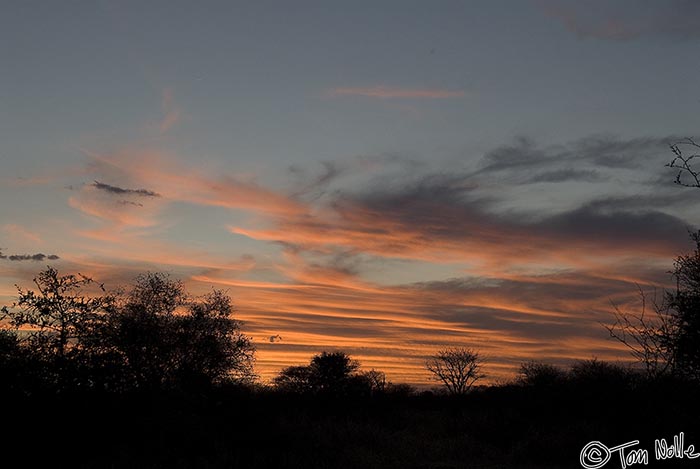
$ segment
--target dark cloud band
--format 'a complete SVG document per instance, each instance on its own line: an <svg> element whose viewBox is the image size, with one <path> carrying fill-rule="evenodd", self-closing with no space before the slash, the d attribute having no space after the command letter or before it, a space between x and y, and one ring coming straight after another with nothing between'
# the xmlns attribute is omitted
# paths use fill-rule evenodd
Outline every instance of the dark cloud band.
<svg viewBox="0 0 700 469"><path fill-rule="evenodd" d="M40 253L33 254L11 255L7 256L2 254L0 250L0 259L4 260L15 261L36 261L53 260L57 260L61 258L55 254L47 255Z"/></svg>
<svg viewBox="0 0 700 469"><path fill-rule="evenodd" d="M160 197L160 194L150 190L144 189L127 189L99 182L100 181L94 181L93 187L108 193L119 195L133 195L145 197Z"/></svg>

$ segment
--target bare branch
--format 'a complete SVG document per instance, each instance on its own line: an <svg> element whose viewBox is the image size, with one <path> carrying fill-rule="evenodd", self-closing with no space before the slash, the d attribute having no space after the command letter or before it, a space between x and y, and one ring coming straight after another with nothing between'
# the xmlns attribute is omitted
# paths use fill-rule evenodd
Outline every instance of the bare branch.
<svg viewBox="0 0 700 469"><path fill-rule="evenodd" d="M700 144L696 143L691 137L685 139L670 145L670 149L675 156L666 166L672 168L679 169L674 182L679 185L686 187L693 187L700 188L700 172L693 170L692 161L696 158L700 158L700 154L696 153L688 155L682 151L684 147L690 147L690 152L697 151L694 149L700 149Z"/></svg>

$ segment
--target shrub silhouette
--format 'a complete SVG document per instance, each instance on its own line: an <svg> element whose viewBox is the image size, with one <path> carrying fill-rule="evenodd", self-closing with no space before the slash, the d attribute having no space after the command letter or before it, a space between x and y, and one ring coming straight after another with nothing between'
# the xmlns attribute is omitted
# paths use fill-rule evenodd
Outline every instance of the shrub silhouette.
<svg viewBox="0 0 700 469"><path fill-rule="evenodd" d="M550 387L562 384L567 380L567 372L553 365L544 363L531 361L532 362L522 363L516 380L520 384L525 386L546 387Z"/></svg>
<svg viewBox="0 0 700 469"><path fill-rule="evenodd" d="M576 385L597 388L601 390L622 389L629 387L634 384L635 374L630 370L620 365L595 359L583 360L577 362L572 365L569 373L571 381Z"/></svg>

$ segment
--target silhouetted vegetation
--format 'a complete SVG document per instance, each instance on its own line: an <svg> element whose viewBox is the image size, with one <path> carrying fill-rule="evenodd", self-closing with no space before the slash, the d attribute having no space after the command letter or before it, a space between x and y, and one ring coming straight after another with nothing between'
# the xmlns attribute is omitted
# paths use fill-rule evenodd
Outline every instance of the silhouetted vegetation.
<svg viewBox="0 0 700 469"><path fill-rule="evenodd" d="M664 292L662 300L652 302L652 313L648 312L647 298L644 292L640 292L642 302L640 312L624 312L615 307L615 323L607 327L611 335L629 348L632 354L644 367L648 376L652 378L659 378L667 375L678 376L694 380L700 380L700 233L694 233L690 235L695 245L694 252L679 256L675 261L671 274L676 286L674 290Z"/></svg>
<svg viewBox="0 0 700 469"><path fill-rule="evenodd" d="M3 363L16 370L13 381L25 384L11 384L13 390L28 393L44 390L63 391L91 390L103 392L179 390L202 388L229 380L245 381L253 378L253 347L249 339L241 333L239 323L232 318L233 310L230 298L216 289L204 297L192 298L187 294L181 282L172 280L162 273L141 275L129 289L107 293L102 285L95 285L92 279L79 275L60 276L54 268L48 268L34 279L36 290L18 289L18 301L10 308L3 308L3 318L13 329L4 331L0 341Z"/></svg>
<svg viewBox="0 0 700 469"><path fill-rule="evenodd" d="M307 366L292 366L285 368L273 379L273 383L278 390L289 393L323 395L328 396L371 395L385 391L386 385L386 378L383 372L375 370L371 370L364 372L359 371L360 363L345 353L339 352L323 352L313 357Z"/></svg>
<svg viewBox="0 0 700 469"><path fill-rule="evenodd" d="M467 393L476 382L486 376L482 371L482 365L483 359L478 352L467 348L450 348L440 351L426 361L426 367L436 380L442 383L450 394L459 395Z"/></svg>
<svg viewBox="0 0 700 469"><path fill-rule="evenodd" d="M683 430L690 445L700 438L697 410L692 407L698 392L693 315L700 284L695 276L698 254L678 258L674 272L679 288L664 298L677 323L674 367L685 372L652 375L644 368L624 366L595 359L578 361L566 368L536 361L523 363L513 382L487 386L473 386L484 376L482 355L470 348L444 349L428 359L426 367L445 387L446 393L421 392L406 384L389 382L380 370L362 370L359 362L343 351L322 352L312 356L308 364L283 368L270 386L254 382L252 342L242 332L229 297L216 289L201 297L191 297L180 282L160 273L140 275L131 286L113 292L81 275L63 276L51 268L37 275L34 290L18 289L18 303L2 310L8 329L0 330L0 396L5 406L21 409L21 417L3 422L0 439L17 454L30 455L32 465L91 467L159 467L448 468L544 468L577 467L579 452L589 441L603 441L612 445L636 439L651 450L655 438L670 438ZM674 461L673 467L692 467L695 460Z"/></svg>

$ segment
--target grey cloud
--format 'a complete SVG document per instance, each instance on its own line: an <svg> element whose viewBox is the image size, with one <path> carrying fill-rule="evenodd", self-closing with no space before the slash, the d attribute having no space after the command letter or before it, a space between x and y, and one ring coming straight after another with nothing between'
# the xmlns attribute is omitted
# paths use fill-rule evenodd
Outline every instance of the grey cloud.
<svg viewBox="0 0 700 469"><path fill-rule="evenodd" d="M540 173L529 179L529 182L545 182L549 183L570 182L578 181L589 182L599 182L608 180L609 178L602 175L598 171L593 170L560 169L560 170L549 171Z"/></svg>
<svg viewBox="0 0 700 469"><path fill-rule="evenodd" d="M610 1L602 0L583 2L571 0L538 0L538 4L547 15L561 22L571 32L581 37L589 37L606 40L621 41L653 36L680 39L700 39L700 3L693 0L667 0L663 1L645 0Z"/></svg>
<svg viewBox="0 0 700 469"><path fill-rule="evenodd" d="M112 194L121 195L133 195L147 197L160 197L161 195L153 191L145 189L127 189L103 183L95 180L92 186L98 189Z"/></svg>
<svg viewBox="0 0 700 469"><path fill-rule="evenodd" d="M643 168L651 161L657 160L669 154L669 143L678 139L674 136L662 137L645 137L629 139L622 139L609 135L587 137L562 145L541 147L532 140L524 137L518 137L512 143L501 146L485 154L481 162L481 167L473 175L478 175L498 173L500 175L504 173L521 182L530 182L530 171L543 171L554 172L575 170L585 172L595 171L597 169L628 169Z"/></svg>
<svg viewBox="0 0 700 469"><path fill-rule="evenodd" d="M51 255L46 255L42 253L31 254L13 255L5 256L0 250L0 259L14 261L37 261L52 260L56 260L60 259L59 256L53 254Z"/></svg>
<svg viewBox="0 0 700 469"><path fill-rule="evenodd" d="M325 161L321 163L322 169L321 173L313 176L309 176L304 169L297 166L291 166L287 169L289 173L298 177L301 179L301 187L294 192L293 197L299 197L309 195L313 198L317 198L321 196L331 182L339 177L345 172L344 168L339 167L337 163Z"/></svg>
<svg viewBox="0 0 700 469"><path fill-rule="evenodd" d="M419 181L394 190L379 188L372 192L354 196L345 194L335 200L333 207L349 227L356 226L367 233L369 229L379 237L391 230L405 231L422 235L427 242L443 240L477 240L495 245L525 245L529 249L544 249L548 244L555 243L561 248L569 245L569 249L584 245L591 246L630 248L661 248L682 245L687 241L687 232L691 225L680 218L652 208L678 199L674 196L661 197L654 201L654 196L599 199L556 214L513 212L498 215L494 210L496 199L480 196L477 190L479 186L462 176L428 176Z"/></svg>
<svg viewBox="0 0 700 469"><path fill-rule="evenodd" d="M689 224L678 218L659 211L648 210L631 212L619 209L607 212L600 211L595 205L588 204L579 208L544 219L532 227L535 232L539 232L548 237L577 240L585 240L590 242L624 247L629 244L633 244L642 240L652 243L659 243L673 245L683 245L686 241Z"/></svg>
<svg viewBox="0 0 700 469"><path fill-rule="evenodd" d="M413 284L404 288L420 291L430 298L436 297L435 305L423 308L423 314L427 317L459 325L497 332L516 334L520 336L539 340L558 339L569 337L598 336L605 335L600 323L610 319L611 306L603 310L580 310L580 304L592 304L607 305L610 297L636 299L637 286L630 281L603 277L579 271L536 277L524 277L520 279L484 279L461 278ZM539 311L559 311L560 316L524 313L515 306L511 309L469 305L471 298L508 298L513 304ZM664 279L664 273L659 271L649 272L649 283L642 285L645 290L651 291L655 282ZM620 272L631 271L636 268L633 264L621 267Z"/></svg>
<svg viewBox="0 0 700 469"><path fill-rule="evenodd" d="M387 153L375 155L360 155L347 158L337 161L320 161L320 170L311 170L295 165L290 166L287 170L289 174L297 178L297 187L292 193L292 197L304 197L308 199L315 200L326 194L328 187L341 178L378 171L390 169L398 169L415 170L424 164L414 159L395 154Z"/></svg>
<svg viewBox="0 0 700 469"><path fill-rule="evenodd" d="M143 207L143 204L141 203L131 201L127 200L119 200L117 203L121 205L128 205L140 207Z"/></svg>

